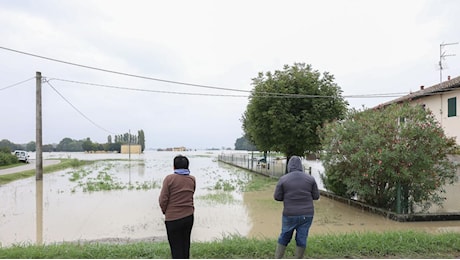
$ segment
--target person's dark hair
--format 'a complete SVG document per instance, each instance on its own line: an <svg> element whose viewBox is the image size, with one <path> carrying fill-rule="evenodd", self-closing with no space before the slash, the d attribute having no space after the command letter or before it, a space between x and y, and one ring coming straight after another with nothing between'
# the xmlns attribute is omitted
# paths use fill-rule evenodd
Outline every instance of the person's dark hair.
<svg viewBox="0 0 460 260"><path fill-rule="evenodd" d="M189 165L189 161L187 157L180 155L179 155L174 158L174 169L188 169Z"/></svg>

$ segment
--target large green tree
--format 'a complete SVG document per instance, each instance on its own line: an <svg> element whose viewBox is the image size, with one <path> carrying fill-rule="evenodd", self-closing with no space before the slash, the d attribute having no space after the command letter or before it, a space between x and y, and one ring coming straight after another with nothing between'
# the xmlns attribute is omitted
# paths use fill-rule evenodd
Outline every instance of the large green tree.
<svg viewBox="0 0 460 260"><path fill-rule="evenodd" d="M74 140L70 138L66 137L67 138L63 138L57 146L56 149L58 151L76 152L80 152L83 151L82 144L84 140Z"/></svg>
<svg viewBox="0 0 460 260"><path fill-rule="evenodd" d="M399 213L407 213L427 210L433 203L441 205L443 200L442 193L445 184L452 183L456 180L456 166L448 159L448 155L455 145L455 140L446 137L441 126L437 122L431 112L425 110L420 106L412 106L408 104L395 104L384 109L350 110L345 120L338 121L326 125L321 132L321 138L325 153L322 157L325 173L323 180L326 188L339 195L348 197L356 195L368 204Z"/></svg>
<svg viewBox="0 0 460 260"><path fill-rule="evenodd" d="M334 76L326 72L322 73L303 63L296 63L291 66L285 65L283 70L277 70L273 72L259 73L257 78L252 79L253 88L247 108L242 117L243 129L246 135L257 148L262 151L277 151L282 152L289 158L293 155L303 156L306 152L315 152L320 149L320 140L316 131L324 122L341 118L345 115L348 104L341 95L341 89L334 81Z"/></svg>
<svg viewBox="0 0 460 260"><path fill-rule="evenodd" d="M22 150L25 148L22 145L16 144L6 139L2 139L0 142L0 148L7 147L11 152L15 150Z"/></svg>

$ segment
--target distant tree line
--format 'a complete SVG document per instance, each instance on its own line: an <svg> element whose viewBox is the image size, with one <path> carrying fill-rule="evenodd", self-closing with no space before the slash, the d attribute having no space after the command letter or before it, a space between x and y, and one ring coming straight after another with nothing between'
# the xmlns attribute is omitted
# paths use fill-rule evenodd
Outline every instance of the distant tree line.
<svg viewBox="0 0 460 260"><path fill-rule="evenodd" d="M257 151L257 147L249 141L249 139L245 136L238 138L235 143L235 150L256 151Z"/></svg>
<svg viewBox="0 0 460 260"><path fill-rule="evenodd" d="M89 152L96 151L121 152L121 145L126 144L140 144L143 152L145 149L145 136L143 130L139 130L137 135L127 133L111 136L110 134L107 138L107 143L99 143L91 141L89 137L85 139L79 140L72 139L67 137L61 140L57 145L49 144L43 145L42 150L44 152L82 152L86 151ZM26 144L16 144L6 139L0 140L0 148L4 151L8 150L12 153L15 150L25 150L34 152L36 149L36 143L32 141Z"/></svg>

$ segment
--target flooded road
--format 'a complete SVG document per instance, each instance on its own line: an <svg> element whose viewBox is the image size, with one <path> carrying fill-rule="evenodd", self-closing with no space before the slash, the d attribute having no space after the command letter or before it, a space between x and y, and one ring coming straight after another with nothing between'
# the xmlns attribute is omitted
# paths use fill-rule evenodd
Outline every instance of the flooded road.
<svg viewBox="0 0 460 260"><path fill-rule="evenodd" d="M75 158L88 160L121 159L116 161L99 161L82 169L70 169L43 175L43 181L36 182L34 178L24 179L0 186L0 246L9 246L16 243L45 244L67 241L90 240L107 241L164 240L166 236L164 218L158 205L158 196L163 178L172 172L172 161L177 152L160 152L148 151L143 154L131 156L131 160L127 160L129 155L116 154L54 153L44 154L44 159ZM195 221L192 233L192 241L209 241L233 234L251 237L263 237L276 239L280 229L282 203L273 200L274 182L263 191L247 192L242 191L245 184L250 182L253 175L246 171L217 162L217 156L221 151L195 151L181 153L190 158L190 169L197 181L197 189L195 195ZM460 231L460 221L403 223L392 221L323 197L315 203L316 213L310 234L396 230L411 229L433 232L452 231ZM111 178L111 190L97 190L101 179Z"/></svg>

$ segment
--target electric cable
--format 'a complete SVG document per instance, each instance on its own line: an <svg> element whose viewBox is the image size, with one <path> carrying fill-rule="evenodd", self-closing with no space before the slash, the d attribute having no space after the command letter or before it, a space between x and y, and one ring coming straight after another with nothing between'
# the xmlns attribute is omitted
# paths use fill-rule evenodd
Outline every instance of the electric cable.
<svg viewBox="0 0 460 260"><path fill-rule="evenodd" d="M10 88L14 87L29 81L33 79L35 79L35 77L31 77L31 78L24 80L8 86L1 88L0 87L0 91Z"/></svg>
<svg viewBox="0 0 460 260"><path fill-rule="evenodd" d="M251 93L251 91L238 89L226 88L218 87L207 85L183 82L163 79L123 72L117 71L85 65L48 57L27 52L0 46L0 49L18 53L25 55L56 62L79 67L120 75L137 78L173 84L176 84L190 86L203 88L219 90ZM271 97L282 96L298 98L337 98L334 96L308 95L294 94L274 93L266 92L258 92L257 94L251 97ZM155 91L159 93L178 94L192 95L211 96L247 97L242 95L230 95L208 94L201 93L197 94L193 93L178 92L168 91ZM383 97L398 97L403 96L397 94L392 95L384 94L356 95L341 96L344 98L363 98L376 97L374 98ZM135 89L138 91L149 91L145 90ZM103 86L98 84L92 84L98 86ZM154 90L149 92L155 92Z"/></svg>
<svg viewBox="0 0 460 260"><path fill-rule="evenodd" d="M43 56L27 52L17 50L1 46L0 48L5 50L18 53L29 56L56 62L74 66L95 70L108 73L116 74L124 76L156 81L168 83L172 84L176 84L196 87L228 91L247 92L244 90L218 87L206 85L190 83L170 80L163 79L151 77L122 72L106 69L85 65L67 61L57 59Z"/></svg>
<svg viewBox="0 0 460 260"><path fill-rule="evenodd" d="M56 78L49 78L49 81L55 80L56 81L60 81L70 83L99 87L116 89L123 90L133 91L146 92L160 93L167 94L190 95L203 96L215 96L236 97L249 97L246 95L239 95L223 94L201 93L183 92L169 91L155 90L147 89L135 88L131 88L119 86L103 84L94 83L86 82Z"/></svg>
<svg viewBox="0 0 460 260"><path fill-rule="evenodd" d="M104 84L93 83L52 77L53 78L48 78L49 82L53 80L58 81L77 84L99 87L133 91L148 92L168 94L185 95L205 96L228 97L243 97L247 98L251 97L266 98L337 98L332 96L317 95L297 94L280 93L264 92L259 92L252 96L246 95L219 94L205 93L196 93L186 92L168 91L156 90L136 88L126 87ZM408 93L385 93L381 94L372 94L354 95L342 96L345 98L370 98L393 97L399 97L404 95ZM253 93L250 91L244 91L248 93Z"/></svg>
<svg viewBox="0 0 460 260"><path fill-rule="evenodd" d="M75 110L82 116L91 123L98 128L102 130L111 134L116 134L111 131L110 131L99 125L92 120L82 112L67 99L47 80L45 80L45 82L65 101Z"/></svg>

